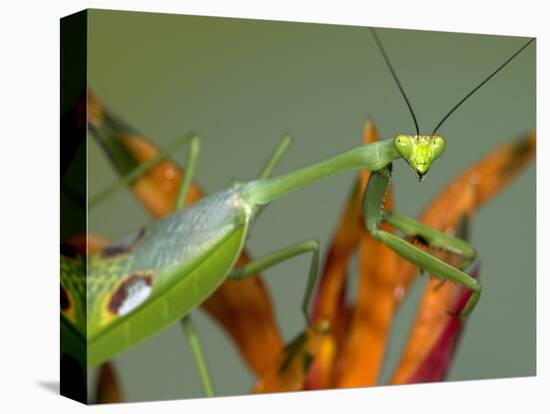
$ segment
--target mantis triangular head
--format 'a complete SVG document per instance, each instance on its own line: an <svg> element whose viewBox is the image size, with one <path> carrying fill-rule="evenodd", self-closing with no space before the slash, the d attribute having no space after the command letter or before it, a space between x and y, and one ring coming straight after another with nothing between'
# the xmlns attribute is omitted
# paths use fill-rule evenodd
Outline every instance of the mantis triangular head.
<svg viewBox="0 0 550 414"><path fill-rule="evenodd" d="M395 137L393 142L396 149L402 157L413 169L421 181L428 171L433 161L442 155L445 149L446 145L445 139L441 136L437 135L428 136L418 135L413 136L400 134Z"/></svg>

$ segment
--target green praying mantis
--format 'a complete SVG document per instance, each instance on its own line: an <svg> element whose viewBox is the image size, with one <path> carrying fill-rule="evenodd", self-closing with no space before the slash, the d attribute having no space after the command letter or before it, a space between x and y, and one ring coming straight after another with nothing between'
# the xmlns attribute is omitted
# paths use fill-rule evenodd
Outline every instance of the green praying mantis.
<svg viewBox="0 0 550 414"><path fill-rule="evenodd" d="M288 144L288 137L284 140L255 181L236 184L231 188L214 194L188 207L182 205L191 182L200 147L200 138L193 134L178 141L174 147L188 143L187 172L178 197L177 212L165 219L152 223L130 236L96 253L89 258L86 279L82 279L82 261L62 257L62 327L76 337L84 337L87 348L86 365L93 366L107 360L137 344L190 313L227 278L244 278L298 255L311 254L311 262L302 307L306 323L310 326L309 305L317 274L320 246L315 240L308 240L274 252L241 268L233 267L243 247L252 223L267 205L289 193L326 177L357 169L371 170L372 174L363 199L365 226L373 236L418 267L444 280L454 281L472 290L471 298L459 317L466 318L476 306L481 290L477 281L463 271L475 257L475 250L465 241L431 229L412 219L384 209L384 197L391 183L392 162L402 158L422 181L433 164L445 151L445 139L436 132L450 114L524 49L531 41L526 44L461 100L438 124L431 135L421 135L412 109L376 33L372 31L382 54L411 112L416 128L416 135L400 134L391 139L359 147L323 161L281 176L272 177L272 173ZM184 331L190 340L206 394L212 396L213 390L203 354L190 320L184 317ZM416 239L432 248L441 248L460 256L463 262L457 267L451 266L410 243L410 239ZM380 230L381 222L388 222L404 235L405 239ZM121 183L129 182L141 173L143 169L126 177ZM82 292L87 292L86 300L82 302ZM315 326L322 330L331 327Z"/></svg>

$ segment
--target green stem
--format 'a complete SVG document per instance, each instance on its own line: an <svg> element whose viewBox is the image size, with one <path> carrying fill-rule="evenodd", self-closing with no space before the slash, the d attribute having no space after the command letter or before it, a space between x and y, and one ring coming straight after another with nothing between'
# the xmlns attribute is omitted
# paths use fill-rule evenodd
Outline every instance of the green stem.
<svg viewBox="0 0 550 414"><path fill-rule="evenodd" d="M246 199L251 203L258 205L265 205L283 196L288 193L299 189L323 178L352 170L363 169L374 171L379 169L396 159L400 157L393 144L393 140L387 140L361 146L323 161L317 163L284 175L265 180L257 180L246 185L244 190Z"/></svg>

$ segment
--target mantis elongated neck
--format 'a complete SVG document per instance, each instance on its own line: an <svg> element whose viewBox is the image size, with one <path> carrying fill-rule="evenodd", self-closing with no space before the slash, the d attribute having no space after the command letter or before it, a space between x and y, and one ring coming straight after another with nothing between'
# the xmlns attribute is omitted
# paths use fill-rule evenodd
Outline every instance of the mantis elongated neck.
<svg viewBox="0 0 550 414"><path fill-rule="evenodd" d="M252 181L244 186L244 195L246 200L256 205L265 205L291 192L306 186L323 178L353 170L362 169L374 171L379 169L400 157L393 143L393 139L363 145L320 162L280 176L264 180Z"/></svg>

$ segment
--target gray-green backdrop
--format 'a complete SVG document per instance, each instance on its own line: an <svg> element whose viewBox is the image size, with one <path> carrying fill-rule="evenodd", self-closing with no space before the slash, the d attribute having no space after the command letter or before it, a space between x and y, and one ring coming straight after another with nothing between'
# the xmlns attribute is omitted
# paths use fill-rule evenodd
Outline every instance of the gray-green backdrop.
<svg viewBox="0 0 550 414"><path fill-rule="evenodd" d="M161 146L192 128L205 138L195 179L209 192L223 189L235 180L253 179L284 131L291 132L296 139L278 171L284 172L359 145L364 121L371 116L385 139L402 132L414 134L413 123L367 28L358 27L91 10L88 18L89 86L108 107ZM478 307L470 318L448 379L457 380L535 375L535 168L533 164L524 174L476 215L472 237L481 259L481 280L484 290ZM451 178L500 143L523 134L535 127L535 46L531 46L452 116L440 131L449 140L446 155L436 162L422 185L402 161L395 166L396 209L414 217ZM428 134L452 105L524 43L524 38L417 31L379 29L379 33L414 106L422 131ZM351 173L323 181L274 203L253 226L248 247L255 257L307 238L317 238L325 249L355 176ZM114 359L128 400L136 401L201 396L201 390L192 359L178 324ZM254 380L225 334L203 313L197 312L196 318L218 393L224 395L247 393ZM273 297L277 318L287 340L304 327L299 307L310 259L301 256L264 273ZM118 239L151 219L125 189L89 213L91 230ZM420 280L397 318L382 381L386 380L398 357L424 280ZM92 139L89 143L89 194L94 194L117 178Z"/></svg>

